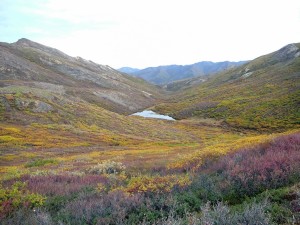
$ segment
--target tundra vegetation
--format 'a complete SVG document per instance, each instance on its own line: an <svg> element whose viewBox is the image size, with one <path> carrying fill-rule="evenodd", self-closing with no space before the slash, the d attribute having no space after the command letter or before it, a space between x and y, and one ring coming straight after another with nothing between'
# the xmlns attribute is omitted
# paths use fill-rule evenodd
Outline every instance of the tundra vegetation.
<svg viewBox="0 0 300 225"><path fill-rule="evenodd" d="M300 144L299 115L299 59L288 56L286 61L280 58L286 49L261 57L242 66L210 77L202 84L163 96L164 91L131 77L124 76L111 69L105 68L105 76L112 76L114 86L107 88L93 86L97 80L88 81L75 78L69 79L65 71L61 71L62 65L70 66L98 71L100 65L73 58L23 39L19 44L13 46L1 44L2 51L17 52L18 57L23 57L27 64L33 63L36 70L43 68L37 76L25 74L3 67L7 74L1 78L0 89L0 224L164 224L296 224L300 224ZM152 110L167 113L176 117L177 121L169 121L129 116L135 109L122 109L122 104L111 102L111 98L97 99L116 85L118 78L130 85L137 84L136 94L140 88L155 96L151 100ZM137 99L141 102L150 96L141 95ZM56 76L65 77L60 83L54 80ZM134 107L149 107L143 103ZM129 95L124 89L120 96ZM34 52L28 45L34 46ZM51 70L54 74L46 75ZM125 101L133 101L132 97Z"/></svg>

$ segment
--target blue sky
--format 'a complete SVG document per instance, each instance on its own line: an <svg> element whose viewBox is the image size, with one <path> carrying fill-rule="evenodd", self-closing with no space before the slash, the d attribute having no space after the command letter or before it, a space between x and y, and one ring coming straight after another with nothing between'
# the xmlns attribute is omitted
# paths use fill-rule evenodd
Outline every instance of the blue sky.
<svg viewBox="0 0 300 225"><path fill-rule="evenodd" d="M72 56L80 56L94 61L101 64L106 64L116 68L126 66L141 68L152 66L175 64L189 64L204 60L217 61L229 60L234 61L252 59L261 55L274 51L287 44L300 41L300 0L294 0L205 0L86 0L82 1L72 0L0 0L0 42L14 42L23 37L59 49Z"/></svg>

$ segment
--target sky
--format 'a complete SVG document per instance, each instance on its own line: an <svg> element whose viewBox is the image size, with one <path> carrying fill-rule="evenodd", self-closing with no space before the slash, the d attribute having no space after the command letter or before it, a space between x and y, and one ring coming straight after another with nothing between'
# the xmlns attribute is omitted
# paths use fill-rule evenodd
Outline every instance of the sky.
<svg viewBox="0 0 300 225"><path fill-rule="evenodd" d="M0 41L12 43L21 38L26 38L39 43L56 48L72 56L78 56L102 64L118 68L126 66L140 69L152 66L178 64L183 65L195 63L201 61L231 61L250 60L262 55L272 52L290 43L300 42L300 0L294 0L141 0L0 0Z"/></svg>

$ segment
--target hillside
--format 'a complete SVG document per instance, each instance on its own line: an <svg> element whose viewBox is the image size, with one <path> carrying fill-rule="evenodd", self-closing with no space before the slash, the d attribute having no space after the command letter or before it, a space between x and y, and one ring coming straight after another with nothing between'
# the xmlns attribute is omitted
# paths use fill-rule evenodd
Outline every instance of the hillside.
<svg viewBox="0 0 300 225"><path fill-rule="evenodd" d="M78 58L71 57L58 50L24 39L12 44L0 43L0 225L58 224L103 225L136 224L140 225L153 224L161 225L170 224L186 225L229 224L235 225L242 224L298 224L300 220L299 206L300 198L299 67L299 44L292 44L274 53L260 57L240 67L206 77L181 80L173 87L177 92L164 91L144 81L119 72L111 68ZM176 116L177 120L164 120L128 115L132 112L140 111L147 107Z"/></svg>
<svg viewBox="0 0 300 225"><path fill-rule="evenodd" d="M192 78L189 78L181 80L174 81L167 84L162 87L167 91L174 92L180 92L186 89L188 89L197 86L202 83L206 81L209 77L209 76L213 76L216 74L211 74L213 75L200 76Z"/></svg>
<svg viewBox="0 0 300 225"><path fill-rule="evenodd" d="M108 66L100 65L90 61L77 57L71 57L57 50L34 42L26 39L21 39L15 43L10 44L4 43L0 43L0 60L1 76L0 78L1 86L7 86L7 91L10 87L16 89L26 87L36 89L47 89L51 91L62 93L69 93L91 103L96 104L111 111L128 114L155 104L158 97L158 90L140 79L136 79L121 73Z"/></svg>
<svg viewBox="0 0 300 225"><path fill-rule="evenodd" d="M192 117L203 118L214 118L232 126L255 129L274 129L299 127L300 119L300 52L299 43L288 45L277 51L257 58L239 67L223 72L211 77L206 81L195 87L191 88L179 93L173 97L170 103L163 104L155 107L155 110L170 114L179 119ZM183 83L180 88L184 88L185 84Z"/></svg>
<svg viewBox="0 0 300 225"><path fill-rule="evenodd" d="M126 72L136 77L141 78L151 83L159 85L163 85L179 80L201 76L203 77L212 74L225 70L244 64L247 61L233 62L226 61L222 62L214 62L204 61L193 64L189 65L171 65L165 66L151 67L136 71L128 69L118 69L121 71Z"/></svg>
<svg viewBox="0 0 300 225"><path fill-rule="evenodd" d="M179 125L165 121L141 118L127 115L162 101L160 90L142 80L120 73L108 66L101 65L79 58L73 58L55 49L24 39L12 44L0 43L0 62L1 67L0 76L0 137L1 165L7 165L11 166L22 165L24 159L30 161L33 153L37 159L51 153L53 149L58 149L58 152L53 152L55 158L65 151L71 154L87 154L98 149L107 151L104 158L108 157L111 151L139 149L137 155L145 153L153 155L148 149L153 149L153 152L157 151L156 161L153 166L161 164L167 158L159 159L160 151L155 149L160 146L176 152L183 150L177 148L184 142L192 142L186 147L195 150L193 145L198 145L199 139L193 130L182 132L182 126L189 126L184 124ZM140 166L141 162L132 160L133 167ZM38 149L43 149L43 155L34 153ZM168 158L171 160L174 153L170 150ZM14 159L10 161L5 160L14 154ZM27 158L21 155L27 154L32 155ZM147 164L145 159L143 165ZM133 158L138 157L134 154Z"/></svg>

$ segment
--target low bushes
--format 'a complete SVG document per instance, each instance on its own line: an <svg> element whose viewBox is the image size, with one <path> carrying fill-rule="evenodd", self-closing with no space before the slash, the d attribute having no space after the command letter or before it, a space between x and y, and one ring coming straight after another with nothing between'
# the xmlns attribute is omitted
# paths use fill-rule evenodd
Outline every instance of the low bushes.
<svg viewBox="0 0 300 225"><path fill-rule="evenodd" d="M164 171L161 175L158 171L152 174L140 174L135 176L125 173L125 168L122 164L111 161L106 161L93 167L85 174L78 176L68 174L28 175L4 181L0 196L15 196L2 198L4 201L19 202L12 210L2 211L3 220L7 224L18 224L22 217L26 217L24 224L36 223L45 224L170 224L198 224L202 225L215 224L230 224L234 225L243 224L296 224L300 222L300 193L299 189L300 175L300 134L292 134L275 139L271 142L240 150L240 151L205 162L196 172L186 174L176 171ZM31 203L29 208L43 206L35 212L25 209L28 201ZM41 195L47 196L46 202Z"/></svg>
<svg viewBox="0 0 300 225"><path fill-rule="evenodd" d="M44 203L46 198L38 194L32 193L29 192L26 188L26 183L18 181L14 183L11 187L12 188L6 188L0 187L0 218L3 218L9 215L19 208L21 207L32 208L42 206Z"/></svg>
<svg viewBox="0 0 300 225"><path fill-rule="evenodd" d="M19 180L27 183L27 189L32 191L32 192L41 194L49 196L64 195L68 195L73 193L78 192L84 188L90 186L96 187L100 183L106 184L109 180L107 178L101 175L91 175L79 176L64 174L58 175L34 176L26 175L22 176ZM11 182L6 182L6 186L9 186Z"/></svg>
<svg viewBox="0 0 300 225"><path fill-rule="evenodd" d="M211 168L219 173L224 179L224 186L232 193L234 190L235 196L233 198L241 199L245 196L252 196L265 190L281 187L299 181L300 175L300 133L278 138L269 143L260 145L253 148L244 149L236 153L228 155L220 160Z"/></svg>
<svg viewBox="0 0 300 225"><path fill-rule="evenodd" d="M245 205L242 210L234 212L226 205L220 202L213 206L208 203L204 205L201 209L202 215L199 220L199 224L204 225L211 224L224 225L253 224L268 225L272 223L271 222L270 215L266 212L267 202L259 203L254 203Z"/></svg>
<svg viewBox="0 0 300 225"><path fill-rule="evenodd" d="M163 193L170 192L175 188L182 188L186 187L190 184L190 180L188 176L182 176L168 175L166 176L143 176L135 177L130 179L128 185L125 189L126 192L133 193Z"/></svg>
<svg viewBox="0 0 300 225"><path fill-rule="evenodd" d="M54 159L36 159L36 160L29 162L24 166L27 167L38 167L51 164L58 164L58 161Z"/></svg>
<svg viewBox="0 0 300 225"><path fill-rule="evenodd" d="M124 171L126 167L122 164L123 163L107 160L102 162L97 164L98 165L93 166L87 171L88 173L97 174L117 174Z"/></svg>

